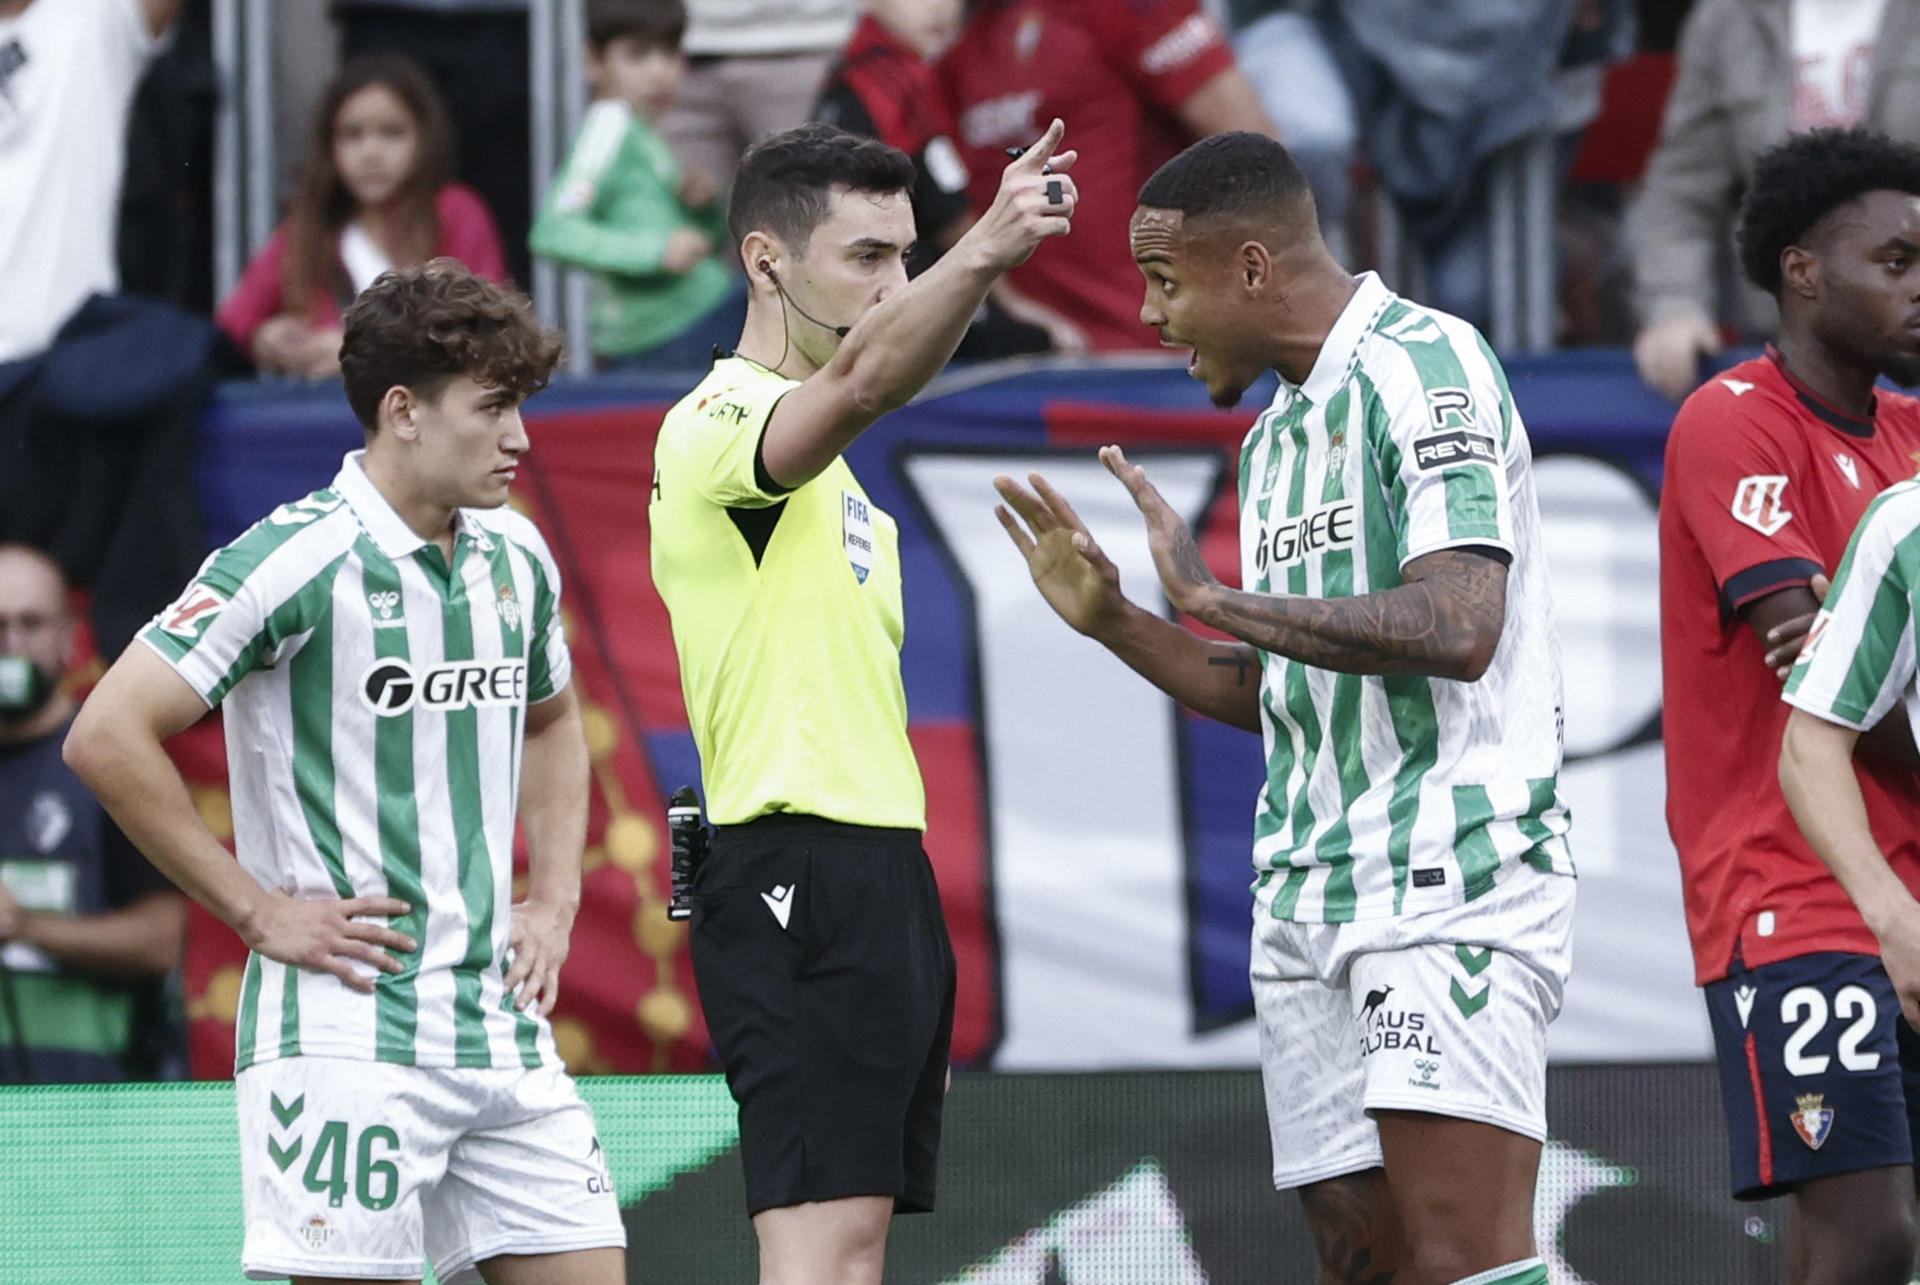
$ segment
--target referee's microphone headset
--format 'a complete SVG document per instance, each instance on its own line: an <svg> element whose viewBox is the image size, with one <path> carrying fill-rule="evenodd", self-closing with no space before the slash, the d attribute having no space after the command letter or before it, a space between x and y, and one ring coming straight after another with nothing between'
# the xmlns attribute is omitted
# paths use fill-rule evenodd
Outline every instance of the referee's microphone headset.
<svg viewBox="0 0 1920 1285"><path fill-rule="evenodd" d="M833 326L815 317L799 305L786 291L770 261L762 258L756 265L776 288L783 300L806 320L843 338L850 333L851 326Z"/></svg>

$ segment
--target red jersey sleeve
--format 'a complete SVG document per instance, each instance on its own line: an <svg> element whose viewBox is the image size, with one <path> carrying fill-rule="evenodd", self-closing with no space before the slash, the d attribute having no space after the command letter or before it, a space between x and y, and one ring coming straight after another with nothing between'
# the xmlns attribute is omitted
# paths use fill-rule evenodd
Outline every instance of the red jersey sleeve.
<svg viewBox="0 0 1920 1285"><path fill-rule="evenodd" d="M1791 424L1777 405L1756 392L1736 393L1716 378L1689 397L1675 421L1668 446L1665 502L1677 504L1681 519L1701 550L1729 614L1781 588L1804 584L1825 569L1808 519L1798 515L1805 451L1790 433Z"/></svg>
<svg viewBox="0 0 1920 1285"><path fill-rule="evenodd" d="M1143 96L1170 111L1176 110L1195 92L1221 72L1234 66L1234 54L1219 27L1201 10L1196 0L1104 0L1083 9L1086 29L1105 46L1109 58Z"/></svg>
<svg viewBox="0 0 1920 1285"><path fill-rule="evenodd" d="M243 352L251 356L253 336L265 322L285 311L283 280L288 228L283 224L273 232L268 241L247 265L240 280L215 314L217 323Z"/></svg>

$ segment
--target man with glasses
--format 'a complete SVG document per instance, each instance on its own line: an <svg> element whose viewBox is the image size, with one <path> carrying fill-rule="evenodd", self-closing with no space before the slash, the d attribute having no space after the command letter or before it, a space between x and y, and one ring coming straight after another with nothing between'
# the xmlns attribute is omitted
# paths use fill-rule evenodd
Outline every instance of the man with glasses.
<svg viewBox="0 0 1920 1285"><path fill-rule="evenodd" d="M152 1073L151 1015L157 1006L157 981L179 964L186 920L185 899L133 848L61 757L61 745L76 705L62 681L74 651L65 580L53 560L28 546L0 544L0 1084L115 1081Z"/></svg>

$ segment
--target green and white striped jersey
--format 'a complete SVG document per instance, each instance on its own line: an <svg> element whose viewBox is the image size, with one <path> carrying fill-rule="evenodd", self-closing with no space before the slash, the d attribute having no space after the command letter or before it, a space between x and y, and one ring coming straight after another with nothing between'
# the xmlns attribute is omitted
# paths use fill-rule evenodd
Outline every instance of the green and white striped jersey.
<svg viewBox="0 0 1920 1285"><path fill-rule="evenodd" d="M1491 666L1479 682L1337 673L1264 652L1261 697L1268 777L1255 811L1256 901L1277 918L1328 923L1420 913L1473 900L1520 863L1571 876L1569 817L1555 786L1561 760L1562 683L1527 439L1501 367L1477 331L1456 318L1409 304L1366 273L1301 386L1285 383L1246 439L1240 462L1242 584L1253 592L1335 598L1393 589L1408 561L1447 547L1478 545L1510 555L1504 631Z"/></svg>
<svg viewBox="0 0 1920 1285"><path fill-rule="evenodd" d="M237 1068L304 1053L427 1066L537 1066L557 1060L547 1021L513 1012L502 985L511 905L511 868L526 708L564 690L572 665L561 625L558 569L534 524L507 509L458 512L452 571L438 547L414 534L368 479L355 452L328 488L282 506L209 558L191 585L140 634L211 706L223 704L236 850L243 867L263 885L301 898L395 895L413 908L392 924L420 943L392 976L358 965L377 982L372 996L354 992L330 974L298 970L254 954L244 973L237 1024Z"/></svg>
<svg viewBox="0 0 1920 1285"><path fill-rule="evenodd" d="M1782 695L1788 703L1826 720L1864 731L1874 726L1901 700L1920 737L1915 680L1915 629L1916 591L1920 591L1920 481L1905 481L1891 487L1874 499L1852 536L1825 603L1816 616Z"/></svg>

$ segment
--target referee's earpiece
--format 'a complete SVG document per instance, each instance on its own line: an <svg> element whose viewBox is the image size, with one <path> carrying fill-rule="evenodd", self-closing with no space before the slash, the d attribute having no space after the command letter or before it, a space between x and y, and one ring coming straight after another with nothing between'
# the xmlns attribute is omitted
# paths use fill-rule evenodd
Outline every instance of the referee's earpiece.
<svg viewBox="0 0 1920 1285"><path fill-rule="evenodd" d="M755 264L775 287L786 306L790 307L802 317L817 326L830 331L840 338L846 337L850 332L851 326L836 326L816 318L802 307L787 294L770 260L762 258Z"/></svg>

